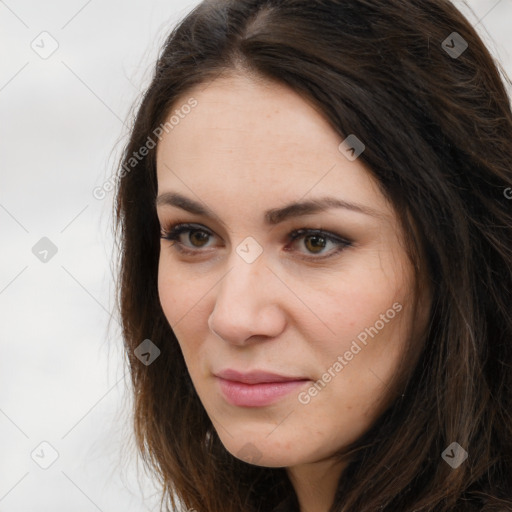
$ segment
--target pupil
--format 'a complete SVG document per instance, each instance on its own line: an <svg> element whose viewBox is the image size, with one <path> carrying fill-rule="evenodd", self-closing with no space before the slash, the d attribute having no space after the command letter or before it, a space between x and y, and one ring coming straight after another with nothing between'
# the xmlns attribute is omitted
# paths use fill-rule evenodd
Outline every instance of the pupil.
<svg viewBox="0 0 512 512"><path fill-rule="evenodd" d="M306 245L310 245L307 243L314 240L312 248L308 246L308 250L311 250L311 252L320 252L325 246L325 238L321 236L317 235L310 235L310 236L306 238ZM317 245L314 244L319 244Z"/></svg>
<svg viewBox="0 0 512 512"><path fill-rule="evenodd" d="M193 231L189 236L190 239L193 244L196 245L200 246L204 245L207 241L209 234L203 231ZM200 243L197 244L193 243L196 241Z"/></svg>

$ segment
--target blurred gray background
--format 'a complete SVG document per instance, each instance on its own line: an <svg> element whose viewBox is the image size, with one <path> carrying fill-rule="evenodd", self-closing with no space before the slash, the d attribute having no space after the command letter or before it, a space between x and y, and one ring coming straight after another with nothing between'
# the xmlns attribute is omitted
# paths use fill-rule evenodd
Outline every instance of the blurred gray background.
<svg viewBox="0 0 512 512"><path fill-rule="evenodd" d="M137 463L131 428L129 379L124 367L118 318L112 316L114 301L111 228L113 191L100 200L92 192L110 178L128 133L125 124L131 108L149 82L157 54L171 27L199 2L180 0L165 1L77 0L44 2L10 0L0 3L0 42L2 61L0 72L0 232L1 236L0 273L0 512L122 512L157 511L159 491ZM492 53L512 76L512 0L470 0L454 2L476 27Z"/></svg>

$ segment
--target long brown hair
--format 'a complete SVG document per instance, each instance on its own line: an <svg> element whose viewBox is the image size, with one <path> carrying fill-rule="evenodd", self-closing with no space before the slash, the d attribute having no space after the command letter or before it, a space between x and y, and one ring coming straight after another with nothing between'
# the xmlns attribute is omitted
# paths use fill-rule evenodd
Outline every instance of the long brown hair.
<svg viewBox="0 0 512 512"><path fill-rule="evenodd" d="M212 0L202 2L172 30L159 56L153 79L139 106L117 176L114 229L119 242L118 302L134 396L134 427L141 458L163 485L162 505L204 512L269 512L280 508L298 512L298 502L284 468L262 468L239 460L224 448L192 385L177 340L161 309L157 286L160 232L155 206L157 188L155 139L179 98L185 98L190 89L233 71L285 84L317 107L341 137L354 133L367 145L360 157L374 175L399 216L411 248L424 247L424 261L416 261L416 269L426 264L434 298L424 348L409 374L403 392L350 449L351 459L341 478L330 512L512 511L512 169L512 117L510 101L499 71L509 81L468 20L447 0ZM468 459L455 470L440 455L454 441L468 452ZM162 351L150 366L143 365L133 351L148 338Z"/></svg>

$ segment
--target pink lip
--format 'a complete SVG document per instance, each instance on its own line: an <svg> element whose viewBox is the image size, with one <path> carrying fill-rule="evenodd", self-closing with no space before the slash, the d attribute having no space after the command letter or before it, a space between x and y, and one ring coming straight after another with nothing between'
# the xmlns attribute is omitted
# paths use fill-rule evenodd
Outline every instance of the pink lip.
<svg viewBox="0 0 512 512"><path fill-rule="evenodd" d="M258 371L243 373L228 369L217 373L220 389L226 400L233 405L243 407L261 407L275 402L309 380L303 377L284 376L268 372Z"/></svg>

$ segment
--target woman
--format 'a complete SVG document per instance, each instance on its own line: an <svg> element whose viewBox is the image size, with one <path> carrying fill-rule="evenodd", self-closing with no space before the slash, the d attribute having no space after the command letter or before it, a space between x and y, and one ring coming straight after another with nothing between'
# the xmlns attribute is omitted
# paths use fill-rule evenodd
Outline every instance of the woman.
<svg viewBox="0 0 512 512"><path fill-rule="evenodd" d="M162 506L200 512L471 511L512 510L512 321L510 301L512 286L512 205L507 192L512 185L512 116L509 99L495 63L473 28L448 0L218 0L201 2L170 34L137 114L121 165L115 210L120 247L119 304L135 397L135 430L140 451L163 485Z"/></svg>

